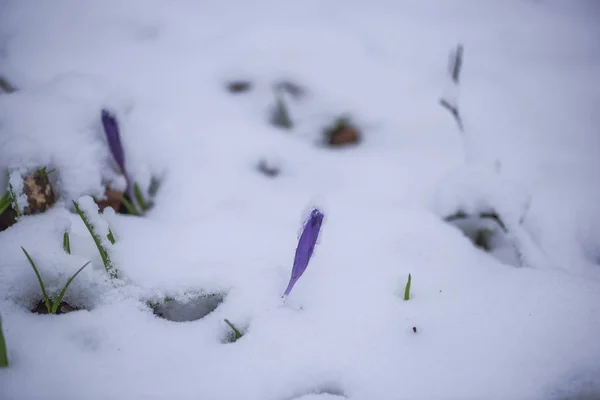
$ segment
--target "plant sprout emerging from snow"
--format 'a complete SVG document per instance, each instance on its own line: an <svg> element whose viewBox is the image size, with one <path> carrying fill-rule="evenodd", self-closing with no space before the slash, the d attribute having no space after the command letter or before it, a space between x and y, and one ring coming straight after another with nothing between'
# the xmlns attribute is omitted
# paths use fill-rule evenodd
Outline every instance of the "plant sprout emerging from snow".
<svg viewBox="0 0 600 400"><path fill-rule="evenodd" d="M125 178L127 186L126 191L130 199L123 198L123 204L131 215L141 215L149 208L137 183L132 183L127 172L125 165L125 157L120 135L120 131L116 117L107 110L103 108L101 119L109 147L111 153L122 174Z"/></svg>
<svg viewBox="0 0 600 400"><path fill-rule="evenodd" d="M410 299L411 281L412 281L411 274L409 273L407 282L405 286L404 296L404 300L407 301Z"/></svg>
<svg viewBox="0 0 600 400"><path fill-rule="evenodd" d="M481 212L470 214L465 213L461 210L454 214L445 217L445 220L459 229L468 237L475 246L491 254L502 262L516 266L522 266L524 261L524 255L522 251L520 242L511 229L517 229L515 225L507 225L498 213L492 209Z"/></svg>
<svg viewBox="0 0 600 400"><path fill-rule="evenodd" d="M300 278L306 269L314 250L322 223L324 216L322 212L315 208L313 209L305 223L300 237L296 251L290 280L283 296L284 301L290 293L298 279Z"/></svg>
<svg viewBox="0 0 600 400"><path fill-rule="evenodd" d="M82 210L80 206L77 202L73 200L74 207L77 213L81 218L92 237L100 254L102 260L106 270L110 277L114 279L118 278L118 274L116 270L113 266L108 252L102 243L102 239L96 232L93 226L90 222L88 217ZM111 244L115 243L114 235L112 233L109 228L107 238Z"/></svg>
<svg viewBox="0 0 600 400"><path fill-rule="evenodd" d="M138 184L134 182L133 186L133 190L134 196L138 205L141 210L142 214L143 213L148 210L149 207L143 196L142 192Z"/></svg>
<svg viewBox="0 0 600 400"><path fill-rule="evenodd" d="M0 198L0 231L2 231L15 223L17 218L20 216L20 211L18 214L15 208L19 209L16 199L14 195L14 191L12 185L9 180L6 193Z"/></svg>
<svg viewBox="0 0 600 400"><path fill-rule="evenodd" d="M14 210L16 212L17 218L20 218L22 214L22 210L20 206L19 205L19 200L23 200L17 196L17 189L16 191L14 184L13 186L13 181L15 178L16 173L10 174L8 190L10 199L11 199L11 203ZM20 180L21 188L22 186L22 177Z"/></svg>
<svg viewBox="0 0 600 400"><path fill-rule="evenodd" d="M33 269L37 278L42 292L43 298L48 314L56 314L67 289L71 283L75 278L90 262L85 263L75 274L71 276L57 297L53 298L50 298L47 293L46 289L40 274L32 258L23 247L21 247Z"/></svg>
<svg viewBox="0 0 600 400"><path fill-rule="evenodd" d="M18 218L22 215L27 215L38 214L44 212L54 205L57 200L48 176L52 171L48 171L46 167L41 167L28 172L24 169L15 169L9 172L8 187L9 195L12 201L12 207Z"/></svg>
<svg viewBox="0 0 600 400"><path fill-rule="evenodd" d="M121 172L125 177L128 180L127 172L125 166L125 160L123 147L121 142L119 129L116 117L107 110L103 109L101 119L111 153Z"/></svg>
<svg viewBox="0 0 600 400"><path fill-rule="evenodd" d="M68 231L65 231L63 235L63 248L67 254L71 254L70 239Z"/></svg>
<svg viewBox="0 0 600 400"><path fill-rule="evenodd" d="M8 208L10 208L12 201L10 193L7 191L0 199L0 214L4 213Z"/></svg>
<svg viewBox="0 0 600 400"><path fill-rule="evenodd" d="M0 316L0 368L3 368L8 367L8 360L6 346L5 338L4 337L2 327L2 320Z"/></svg>
<svg viewBox="0 0 600 400"><path fill-rule="evenodd" d="M242 337L243 335L240 330L237 329L228 319L224 319L224 322L231 328L232 332L232 334L229 340L230 343L232 343L236 341Z"/></svg>
<svg viewBox="0 0 600 400"><path fill-rule="evenodd" d="M490 243L492 237L496 233L492 230L484 227L477 227L477 229L472 233L471 238L474 244L478 247L488 252L492 249L492 245ZM482 220L489 220L494 222L504 234L508 233L506 226L498 214L492 210L488 212L482 212L477 215L478 218ZM461 211L446 217L444 220L451 223L457 221L465 221L472 217Z"/></svg>

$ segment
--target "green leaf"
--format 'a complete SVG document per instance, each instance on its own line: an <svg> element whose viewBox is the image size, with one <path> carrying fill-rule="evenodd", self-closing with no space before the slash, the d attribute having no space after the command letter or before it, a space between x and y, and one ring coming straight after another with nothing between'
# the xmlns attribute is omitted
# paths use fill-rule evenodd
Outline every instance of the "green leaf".
<svg viewBox="0 0 600 400"><path fill-rule="evenodd" d="M65 231L64 235L63 233L63 248L67 254L71 254L70 241L69 235L68 231Z"/></svg>
<svg viewBox="0 0 600 400"><path fill-rule="evenodd" d="M49 314L50 312L51 314L51 307L50 300L45 289L45 287L41 277L37 268L33 260L24 248L21 246L22 251L24 252L35 273L39 283L43 296L46 308Z"/></svg>
<svg viewBox="0 0 600 400"><path fill-rule="evenodd" d="M3 334L2 325L2 320L0 316L0 368L4 368L8 367L8 361L6 345L5 339Z"/></svg>
<svg viewBox="0 0 600 400"><path fill-rule="evenodd" d="M138 215L139 217L139 213L138 212L132 203L124 196L122 198L122 203L125 207L130 215Z"/></svg>
<svg viewBox="0 0 600 400"><path fill-rule="evenodd" d="M8 192L6 192L0 199L0 214L5 213L3 212L10 208L12 202L10 193Z"/></svg>
<svg viewBox="0 0 600 400"><path fill-rule="evenodd" d="M409 273L408 279L405 287L404 298L405 301L408 301L410 298L411 280L411 274Z"/></svg>
<svg viewBox="0 0 600 400"><path fill-rule="evenodd" d="M41 167L37 172L38 175L39 173L39 176L46 177L50 174L56 171L54 170L56 169L48 170L47 167Z"/></svg>
<svg viewBox="0 0 600 400"><path fill-rule="evenodd" d="M17 215L17 219L21 217L21 211L18 205L17 198L16 194L15 194L13 186L9 182L9 192L11 200L12 205Z"/></svg>
<svg viewBox="0 0 600 400"><path fill-rule="evenodd" d="M110 243L114 245L115 243L115 239L113 234L111 230L109 228L109 233L107 234L107 238L110 242Z"/></svg>
<svg viewBox="0 0 600 400"><path fill-rule="evenodd" d="M143 213L148 210L148 206L144 199L143 195L139 186L136 182L133 186L134 195L138 204L139 204L141 209L141 213Z"/></svg>
<svg viewBox="0 0 600 400"><path fill-rule="evenodd" d="M233 338L232 342L234 342L241 338L243 336L241 332L227 319L224 319L224 320L229 326L232 330L234 334L234 338Z"/></svg>
<svg viewBox="0 0 600 400"><path fill-rule="evenodd" d="M89 264L90 264L90 261L89 261L83 265L67 282L60 293L58 297L53 301L52 314L56 314L56 313L61 302L65 294L67 289L76 276Z"/></svg>
<svg viewBox="0 0 600 400"><path fill-rule="evenodd" d="M73 200L73 203L76 211L84 223L86 227L91 235L95 243L101 257L106 270L109 275L112 279L118 279L118 274L112 265L109 254L102 244L99 236L95 232L93 227L83 212L80 208L77 202Z"/></svg>

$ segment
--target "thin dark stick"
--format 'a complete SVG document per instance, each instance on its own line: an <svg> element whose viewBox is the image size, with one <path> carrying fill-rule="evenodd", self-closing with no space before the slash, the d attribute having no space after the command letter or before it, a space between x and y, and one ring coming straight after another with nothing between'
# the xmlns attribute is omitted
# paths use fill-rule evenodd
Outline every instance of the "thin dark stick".
<svg viewBox="0 0 600 400"><path fill-rule="evenodd" d="M463 60L463 48L462 44L458 44L455 50L451 52L449 59L448 71L451 78L455 85L458 86L460 82L460 74L462 66ZM446 99L442 98L440 101L440 104L451 113L457 123L458 127L461 132L464 132L464 129L461 116L457 106L453 106Z"/></svg>
<svg viewBox="0 0 600 400"><path fill-rule="evenodd" d="M450 65L449 65L453 82L458 85L460 78L460 74L462 66L463 52L463 48L462 44L458 44L455 52L451 53Z"/></svg>
<svg viewBox="0 0 600 400"><path fill-rule="evenodd" d="M456 121L460 131L464 133L464 130L461 117L457 108L451 105L444 99L440 99L440 104L445 108L452 114Z"/></svg>

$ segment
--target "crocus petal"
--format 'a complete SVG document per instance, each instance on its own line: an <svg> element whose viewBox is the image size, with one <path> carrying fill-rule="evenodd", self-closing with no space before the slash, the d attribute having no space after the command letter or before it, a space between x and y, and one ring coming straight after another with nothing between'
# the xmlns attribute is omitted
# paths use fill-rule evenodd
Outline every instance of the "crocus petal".
<svg viewBox="0 0 600 400"><path fill-rule="evenodd" d="M119 129L116 117L107 110L103 109L101 118L105 133L111 153L121 172L127 179L127 175L125 167L125 160L123 148L120 137Z"/></svg>
<svg viewBox="0 0 600 400"><path fill-rule="evenodd" d="M110 151L115 161L120 169L126 180L127 187L126 191L136 210L140 211L140 207L134 194L132 184L125 168L125 159L123 147L121 142L118 124L116 117L107 110L103 108L101 117L103 126L108 143Z"/></svg>
<svg viewBox="0 0 600 400"><path fill-rule="evenodd" d="M284 294L284 297L288 296L297 281L302 275L306 269L314 250L320 230L324 216L322 212L317 209L313 209L309 217L305 223L300 237L296 251L290 280L287 288Z"/></svg>

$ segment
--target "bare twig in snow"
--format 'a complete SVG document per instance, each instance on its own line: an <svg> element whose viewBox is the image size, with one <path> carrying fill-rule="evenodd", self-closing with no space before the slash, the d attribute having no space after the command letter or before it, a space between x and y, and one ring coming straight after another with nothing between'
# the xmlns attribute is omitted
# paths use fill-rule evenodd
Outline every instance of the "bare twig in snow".
<svg viewBox="0 0 600 400"><path fill-rule="evenodd" d="M463 48L462 44L458 44L455 50L450 53L448 68L448 72L454 87L458 88L460 81L460 76L463 60ZM439 103L450 112L456 121L460 131L463 132L464 130L461 116L459 111L457 99L451 99L443 96Z"/></svg>
<svg viewBox="0 0 600 400"><path fill-rule="evenodd" d="M463 132L464 130L461 118L457 107L450 104L447 100L441 98L440 103L444 108L445 108L452 114L456 121L460 131Z"/></svg>
<svg viewBox="0 0 600 400"><path fill-rule="evenodd" d="M460 79L460 74L462 65L463 49L462 44L458 44L455 51L451 52L449 62L449 72L451 76L454 83L458 86Z"/></svg>

